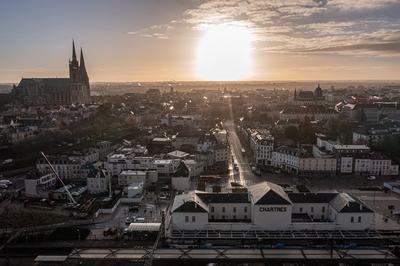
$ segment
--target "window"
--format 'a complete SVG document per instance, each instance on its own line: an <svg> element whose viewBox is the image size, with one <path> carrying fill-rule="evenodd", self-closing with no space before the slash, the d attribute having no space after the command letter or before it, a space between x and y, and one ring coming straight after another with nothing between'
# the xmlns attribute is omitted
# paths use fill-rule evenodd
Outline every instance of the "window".
<svg viewBox="0 0 400 266"><path fill-rule="evenodd" d="M233 207L233 212L236 213L236 207Z"/></svg>
<svg viewBox="0 0 400 266"><path fill-rule="evenodd" d="M236 219L236 215L233 215L233 219Z"/></svg>
<svg viewBox="0 0 400 266"><path fill-rule="evenodd" d="M354 223L354 217L351 217L351 223Z"/></svg>
<svg viewBox="0 0 400 266"><path fill-rule="evenodd" d="M247 219L247 215L244 215L244 219Z"/></svg>
<svg viewBox="0 0 400 266"><path fill-rule="evenodd" d="M195 223L196 221L196 216L192 216L192 222Z"/></svg>
<svg viewBox="0 0 400 266"><path fill-rule="evenodd" d="M314 212L314 207L311 207L311 212Z"/></svg>
<svg viewBox="0 0 400 266"><path fill-rule="evenodd" d="M244 212L247 213L247 206L244 207Z"/></svg>
<svg viewBox="0 0 400 266"><path fill-rule="evenodd" d="M211 215L211 219L213 220L214 219L214 215Z"/></svg>
<svg viewBox="0 0 400 266"><path fill-rule="evenodd" d="M325 210L325 206L322 207L322 211L324 214Z"/></svg>
<svg viewBox="0 0 400 266"><path fill-rule="evenodd" d="M185 222L188 223L189 221L189 216L185 216Z"/></svg>
<svg viewBox="0 0 400 266"><path fill-rule="evenodd" d="M222 215L222 219L225 219L225 215Z"/></svg>
<svg viewBox="0 0 400 266"><path fill-rule="evenodd" d="M321 215L321 218L322 220L326 218L325 217L324 215Z"/></svg>
<svg viewBox="0 0 400 266"><path fill-rule="evenodd" d="M222 207L222 212L225 213L225 207Z"/></svg>
<svg viewBox="0 0 400 266"><path fill-rule="evenodd" d="M358 223L361 223L361 216L359 216L358 219Z"/></svg>
<svg viewBox="0 0 400 266"><path fill-rule="evenodd" d="M214 210L214 207L211 207L211 212L214 212L215 208Z"/></svg>
<svg viewBox="0 0 400 266"><path fill-rule="evenodd" d="M299 212L302 213L303 212L303 208L299 208Z"/></svg>

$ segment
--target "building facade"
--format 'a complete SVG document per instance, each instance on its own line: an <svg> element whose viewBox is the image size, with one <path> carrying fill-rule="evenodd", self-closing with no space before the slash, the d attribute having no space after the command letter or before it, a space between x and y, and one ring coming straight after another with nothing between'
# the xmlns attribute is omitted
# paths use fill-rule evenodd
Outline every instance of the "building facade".
<svg viewBox="0 0 400 266"><path fill-rule="evenodd" d="M170 227L172 231L197 230L230 230L234 231L253 230L358 230L374 229L374 212L360 201L345 193L286 193L281 186L268 182L263 182L249 187L247 192L238 193L226 192L211 192L193 191L175 196L171 212Z"/></svg>

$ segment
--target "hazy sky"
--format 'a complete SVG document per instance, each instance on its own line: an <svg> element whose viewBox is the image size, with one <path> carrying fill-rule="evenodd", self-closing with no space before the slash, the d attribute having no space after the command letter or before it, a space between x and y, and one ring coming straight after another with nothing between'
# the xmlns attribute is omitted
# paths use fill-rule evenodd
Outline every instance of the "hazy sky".
<svg viewBox="0 0 400 266"><path fill-rule="evenodd" d="M84 47L85 61L91 81L142 81L165 80L197 80L196 67L196 55L199 44L209 28L215 25L232 23L245 27L252 35L251 52L252 65L248 80L297 80L400 79L400 0L284 0L253 1L219 0L206 1L192 0L25 0L0 0L0 82L18 82L21 77L42 77L67 76L68 70L67 64L71 53L71 42L73 37L77 45Z"/></svg>

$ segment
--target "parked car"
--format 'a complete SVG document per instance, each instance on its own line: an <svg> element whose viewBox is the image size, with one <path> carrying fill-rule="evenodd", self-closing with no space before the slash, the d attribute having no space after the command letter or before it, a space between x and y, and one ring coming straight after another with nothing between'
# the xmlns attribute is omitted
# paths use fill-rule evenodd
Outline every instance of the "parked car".
<svg viewBox="0 0 400 266"><path fill-rule="evenodd" d="M0 180L0 184L6 184L8 186L14 184L9 180L5 179L1 179L3 180Z"/></svg>
<svg viewBox="0 0 400 266"><path fill-rule="evenodd" d="M5 184L0 184L0 189L6 189L9 187Z"/></svg>
<svg viewBox="0 0 400 266"><path fill-rule="evenodd" d="M366 179L371 180L376 180L376 176L370 176Z"/></svg>
<svg viewBox="0 0 400 266"><path fill-rule="evenodd" d="M137 223L145 223L145 218L143 217L137 217L134 222Z"/></svg>

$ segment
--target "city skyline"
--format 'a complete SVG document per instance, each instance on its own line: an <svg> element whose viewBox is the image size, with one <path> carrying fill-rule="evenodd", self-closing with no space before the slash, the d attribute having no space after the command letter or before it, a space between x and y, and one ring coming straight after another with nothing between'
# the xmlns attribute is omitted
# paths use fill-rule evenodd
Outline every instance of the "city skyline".
<svg viewBox="0 0 400 266"><path fill-rule="evenodd" d="M395 0L335 1L310 1L306 0L292 1L188 1L179 0L169 1L89 1L6 1L1 3L0 16L0 31L2 38L2 48L0 52L0 82L17 83L21 77L66 77L65 58L70 57L70 44L73 38L78 47L82 46L88 59L86 63L91 80L95 82L108 81L152 81L243 80L258 81L267 80L398 80L400 71L400 2Z"/></svg>

